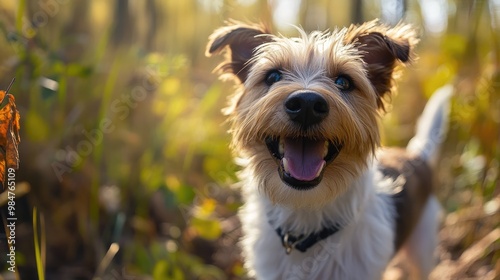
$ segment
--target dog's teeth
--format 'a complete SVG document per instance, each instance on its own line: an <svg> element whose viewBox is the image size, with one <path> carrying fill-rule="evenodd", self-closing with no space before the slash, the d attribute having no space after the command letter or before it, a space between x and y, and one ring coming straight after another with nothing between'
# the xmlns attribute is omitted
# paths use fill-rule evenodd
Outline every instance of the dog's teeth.
<svg viewBox="0 0 500 280"><path fill-rule="evenodd" d="M329 147L329 142L327 141L325 141L324 145L323 158L327 156Z"/></svg>
<svg viewBox="0 0 500 280"><path fill-rule="evenodd" d="M316 178L320 176L322 171L325 166L325 161L323 161L321 167L320 169L319 167L317 174L316 173Z"/></svg>
<svg viewBox="0 0 500 280"><path fill-rule="evenodd" d="M285 172L288 173L289 173L289 169L288 162L286 158L283 158L282 161L283 167Z"/></svg>
<svg viewBox="0 0 500 280"><path fill-rule="evenodd" d="M284 155L284 142L280 137L279 146L279 153L282 158Z"/></svg>

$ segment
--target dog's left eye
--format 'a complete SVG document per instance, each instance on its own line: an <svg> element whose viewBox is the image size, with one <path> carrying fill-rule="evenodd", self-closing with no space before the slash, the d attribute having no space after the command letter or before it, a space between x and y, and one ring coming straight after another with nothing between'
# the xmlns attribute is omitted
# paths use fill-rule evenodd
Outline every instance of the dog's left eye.
<svg viewBox="0 0 500 280"><path fill-rule="evenodd" d="M344 91L348 91L352 89L353 88L353 84L351 78L347 76L343 75L339 75L339 76L335 78L334 82L340 90Z"/></svg>
<svg viewBox="0 0 500 280"><path fill-rule="evenodd" d="M282 73L278 70L272 70L266 74L265 83L269 86L270 86L275 83L281 80L282 78Z"/></svg>

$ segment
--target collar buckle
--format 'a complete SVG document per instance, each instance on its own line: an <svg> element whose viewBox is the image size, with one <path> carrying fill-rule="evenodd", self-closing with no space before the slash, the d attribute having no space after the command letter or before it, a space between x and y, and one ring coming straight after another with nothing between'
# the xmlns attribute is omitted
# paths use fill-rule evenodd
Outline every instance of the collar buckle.
<svg viewBox="0 0 500 280"><path fill-rule="evenodd" d="M288 256L291 252L299 242L301 242L304 238L305 237L301 236L297 238L292 235L288 232L283 236L282 241L282 243L285 248L286 253Z"/></svg>

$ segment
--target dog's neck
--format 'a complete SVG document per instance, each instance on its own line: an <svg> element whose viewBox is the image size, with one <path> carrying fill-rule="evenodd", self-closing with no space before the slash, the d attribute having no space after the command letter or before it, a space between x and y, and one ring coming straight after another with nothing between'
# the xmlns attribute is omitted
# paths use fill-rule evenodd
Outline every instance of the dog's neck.
<svg viewBox="0 0 500 280"><path fill-rule="evenodd" d="M278 205L273 203L267 198L260 194L261 201L264 205L265 211L269 222L273 228L278 229L298 235L305 234L309 234L320 231L326 227L330 227L337 224L341 228L356 220L363 211L363 206L366 205L365 201L375 194L373 188L369 188L373 175L371 170L366 170L363 175L354 180L348 188L346 192L322 207L314 208L309 208L293 209L289 207Z"/></svg>

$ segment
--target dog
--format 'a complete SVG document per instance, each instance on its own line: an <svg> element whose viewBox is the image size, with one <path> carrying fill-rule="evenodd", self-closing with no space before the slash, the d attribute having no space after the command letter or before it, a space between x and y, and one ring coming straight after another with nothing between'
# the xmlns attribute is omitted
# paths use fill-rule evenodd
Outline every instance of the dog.
<svg viewBox="0 0 500 280"><path fill-rule="evenodd" d="M400 67L413 61L413 51L418 39L412 26L403 23L391 28L376 20L330 32L313 32L309 34L297 27L300 37L290 38L274 35L263 25L231 21L214 32L209 38L206 55L225 53L225 59L216 69L223 79L233 79L238 87L224 112L228 117L232 139L231 146L242 169L240 174L242 194L245 201L239 213L243 232L242 245L245 267L250 277L258 279L380 279L394 255L404 256L414 269L412 274L417 279L426 279L434 266L433 252L437 244L440 205L432 190L432 164L446 129L448 90L431 98L422 116L415 135L406 148L381 148L378 120L394 87L394 82Z"/></svg>

